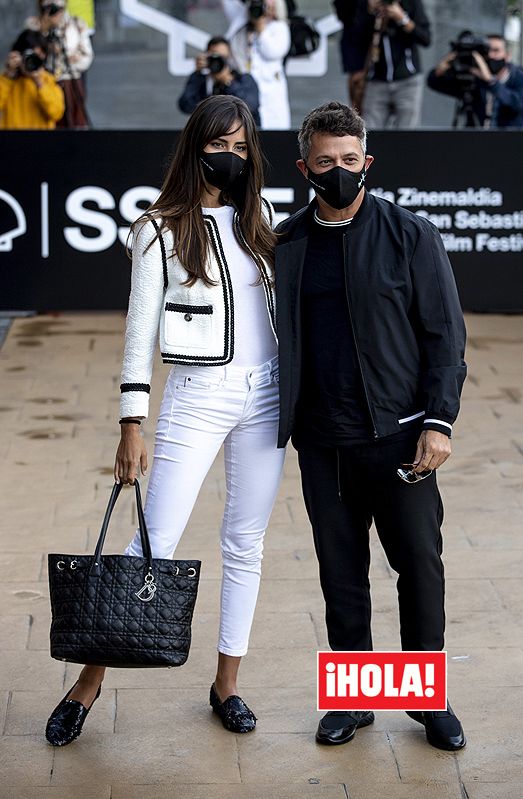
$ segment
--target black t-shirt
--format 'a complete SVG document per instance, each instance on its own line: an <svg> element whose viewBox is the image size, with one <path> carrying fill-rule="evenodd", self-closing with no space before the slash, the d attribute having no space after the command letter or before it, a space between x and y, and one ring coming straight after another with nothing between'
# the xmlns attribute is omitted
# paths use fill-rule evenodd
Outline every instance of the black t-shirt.
<svg viewBox="0 0 523 799"><path fill-rule="evenodd" d="M373 441L372 428L361 375L350 317L345 282L343 246L343 235L350 230L350 223L338 226L326 226L315 219L310 230L303 270L301 289L302 375L293 440L297 447L304 438L331 446L342 446L359 441Z"/></svg>

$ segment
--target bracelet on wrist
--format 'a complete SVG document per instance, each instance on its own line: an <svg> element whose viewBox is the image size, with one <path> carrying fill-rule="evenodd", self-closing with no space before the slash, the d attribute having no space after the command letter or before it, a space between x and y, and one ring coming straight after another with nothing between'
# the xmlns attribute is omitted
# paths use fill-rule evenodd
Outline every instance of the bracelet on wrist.
<svg viewBox="0 0 523 799"><path fill-rule="evenodd" d="M412 21L410 17L406 12L398 23L401 27L405 27L407 25Z"/></svg>
<svg viewBox="0 0 523 799"><path fill-rule="evenodd" d="M141 425L141 420L137 419L133 419L128 418L119 420L119 425L126 424L134 424Z"/></svg>

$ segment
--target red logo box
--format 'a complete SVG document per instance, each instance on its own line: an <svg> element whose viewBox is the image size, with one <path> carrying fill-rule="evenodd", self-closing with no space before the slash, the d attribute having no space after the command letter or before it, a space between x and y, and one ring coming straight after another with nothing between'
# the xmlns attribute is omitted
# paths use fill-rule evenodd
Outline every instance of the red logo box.
<svg viewBox="0 0 523 799"><path fill-rule="evenodd" d="M378 651L318 651L317 667L318 711L339 710L401 710L424 711L447 710L447 653L439 651L408 651L400 652Z"/></svg>

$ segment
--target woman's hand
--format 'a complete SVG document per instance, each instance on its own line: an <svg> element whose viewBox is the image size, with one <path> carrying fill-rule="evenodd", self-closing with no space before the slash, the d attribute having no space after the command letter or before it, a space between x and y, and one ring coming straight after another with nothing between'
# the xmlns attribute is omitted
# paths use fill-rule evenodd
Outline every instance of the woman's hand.
<svg viewBox="0 0 523 799"><path fill-rule="evenodd" d="M138 468L144 476L147 469L147 453L144 440L139 431L139 426L135 424L123 424L121 427L121 437L116 455L114 471L114 478L116 483L133 484L138 475Z"/></svg>

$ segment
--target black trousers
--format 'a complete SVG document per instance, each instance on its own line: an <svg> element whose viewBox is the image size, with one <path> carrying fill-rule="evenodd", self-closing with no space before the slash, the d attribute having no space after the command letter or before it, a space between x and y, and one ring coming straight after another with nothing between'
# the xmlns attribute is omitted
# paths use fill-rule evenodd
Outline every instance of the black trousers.
<svg viewBox="0 0 523 799"><path fill-rule="evenodd" d="M298 452L304 498L312 528L319 565L321 585L326 605L326 620L329 642L333 650L372 650L370 585L368 575L370 563L369 529L373 520L390 566L398 573L397 587L399 604L401 644L404 650L442 650L444 643L444 571L441 559L442 541L440 527L443 520L443 509L435 474L415 484L406 484L395 473L400 464L413 462L420 431L417 426L377 441L340 448L322 446L308 442L300 442Z"/></svg>

